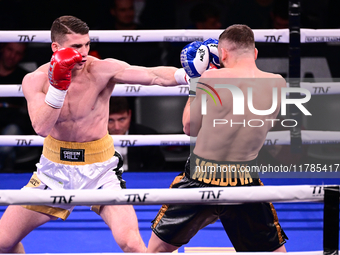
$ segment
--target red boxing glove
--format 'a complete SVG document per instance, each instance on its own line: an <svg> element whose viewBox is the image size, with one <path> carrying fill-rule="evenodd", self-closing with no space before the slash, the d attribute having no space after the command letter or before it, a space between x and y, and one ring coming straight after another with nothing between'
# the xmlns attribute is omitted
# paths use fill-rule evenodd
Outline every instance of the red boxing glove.
<svg viewBox="0 0 340 255"><path fill-rule="evenodd" d="M77 51L71 48L63 48L53 53L51 60L48 74L49 81L52 86L60 90L67 90L71 82L71 72L76 63L80 63L82 60L81 54Z"/></svg>
<svg viewBox="0 0 340 255"><path fill-rule="evenodd" d="M50 62L50 66L48 72L48 76L50 84L48 91L45 97L45 102L50 106L54 108L59 109L62 107L66 96L67 90L71 82L71 72L76 63L82 62L82 57L79 52L71 48L64 48L57 51L53 54Z"/></svg>

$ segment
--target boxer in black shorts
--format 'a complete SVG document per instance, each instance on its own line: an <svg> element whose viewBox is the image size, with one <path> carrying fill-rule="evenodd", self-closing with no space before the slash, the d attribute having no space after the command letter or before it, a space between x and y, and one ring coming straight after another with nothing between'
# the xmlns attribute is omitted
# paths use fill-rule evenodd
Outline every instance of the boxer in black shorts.
<svg viewBox="0 0 340 255"><path fill-rule="evenodd" d="M153 222L152 230L160 239L169 244L179 247L189 242L192 237L201 229L208 225L213 223L218 219L220 219L226 232L236 251L273 251L283 245L287 238L280 225L274 208L271 203L249 203L251 204L231 205L163 205ZM257 172L251 172L251 166L256 166L256 159L248 162L219 162L206 160L192 153L186 164L184 173L176 177L170 188L194 188L215 187L220 186L224 187L239 186L257 186L262 185ZM197 167L202 167L202 163L223 166L231 166L221 175L215 171L215 178L213 178L214 173L205 171L202 178L197 177Z"/></svg>
<svg viewBox="0 0 340 255"><path fill-rule="evenodd" d="M255 46L254 35L251 29L244 25L232 25L221 34L218 41L214 39L209 39L203 42L193 42L184 47L181 53L181 63L190 78L201 77L197 80L191 80L190 88L193 92L184 109L182 119L184 133L192 137L197 137L192 155L186 165L185 173L177 177L170 187L183 189L190 188L221 187L232 188L236 186L261 186L256 163L258 154L264 143L268 132L274 124L280 109L281 100L279 96L281 89L286 87L286 81L279 75L261 71L257 67L255 62L258 52ZM263 251L286 252L284 244L287 238L280 226L274 207L269 203L250 203L238 205L164 205L153 222L152 228L153 232L149 241L147 252L172 252L188 242L202 228L220 219L236 251L245 251L256 252Z"/></svg>

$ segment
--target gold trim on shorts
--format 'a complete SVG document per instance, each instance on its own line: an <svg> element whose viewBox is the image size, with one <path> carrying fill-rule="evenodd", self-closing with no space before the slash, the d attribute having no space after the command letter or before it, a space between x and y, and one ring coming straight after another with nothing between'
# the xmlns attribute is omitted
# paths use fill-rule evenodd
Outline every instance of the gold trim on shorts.
<svg viewBox="0 0 340 255"><path fill-rule="evenodd" d="M279 223L279 222L276 210L274 206L270 201L269 204L273 215L274 221L275 222L273 222L276 228L279 240L280 243L284 243L285 241L285 240L282 235L282 229ZM260 180L259 179L260 186L264 186L263 182Z"/></svg>
<svg viewBox="0 0 340 255"><path fill-rule="evenodd" d="M48 159L53 162L68 165L83 165L96 163L100 162L104 162L108 160L114 156L115 151L112 137L108 134L101 139L94 141L81 143L77 142L70 142L62 141L52 138L50 135L45 138L44 143L43 150L42 154ZM61 159L61 151L66 149L73 150L84 150L83 161L73 161L65 160Z"/></svg>
<svg viewBox="0 0 340 255"><path fill-rule="evenodd" d="M41 185L41 181L38 177L36 173L32 173L34 174L32 175L30 180L29 181L26 185L25 187L33 188L38 187Z"/></svg>
<svg viewBox="0 0 340 255"><path fill-rule="evenodd" d="M157 226L159 222L162 218L167 210L169 206L170 205L162 205L162 206L157 215L154 221L153 220L152 228L156 228L156 226ZM173 185L178 183L184 178L185 174L177 176L176 177L173 181L170 186L170 190L171 189Z"/></svg>
<svg viewBox="0 0 340 255"><path fill-rule="evenodd" d="M66 209L55 207L43 205L22 205L22 207L26 208L26 209L42 213L52 216L60 218L64 220L70 215L70 212ZM24 187L33 188L33 189L39 187L41 184L41 182L36 173L33 173L32 177L31 178L27 184Z"/></svg>
<svg viewBox="0 0 340 255"><path fill-rule="evenodd" d="M56 207L47 206L43 205L22 205L22 207L23 207L30 210L42 213L60 218L64 220L70 215L70 212L68 210Z"/></svg>
<svg viewBox="0 0 340 255"><path fill-rule="evenodd" d="M103 205L93 205L92 207L91 205L91 210L97 214L100 215L101 210Z"/></svg>

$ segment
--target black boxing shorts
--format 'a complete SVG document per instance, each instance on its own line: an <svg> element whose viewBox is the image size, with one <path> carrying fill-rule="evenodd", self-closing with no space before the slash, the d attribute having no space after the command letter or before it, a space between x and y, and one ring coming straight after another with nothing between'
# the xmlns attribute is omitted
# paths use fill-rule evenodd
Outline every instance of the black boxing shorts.
<svg viewBox="0 0 340 255"><path fill-rule="evenodd" d="M199 183L207 184L209 186L218 186L222 187L231 186L249 186L258 185L259 177L257 163L257 158L253 160L245 162L220 162L212 160L208 160L198 156L194 154L192 154L187 163L185 167L185 175L190 179L195 180Z"/></svg>
<svg viewBox="0 0 340 255"><path fill-rule="evenodd" d="M267 251L274 251L285 243L287 238L279 223L275 209L271 203L246 203L248 204L231 205L163 205L153 222L151 227L153 231L159 238L165 242L178 247L188 243L193 236L201 229L208 225L220 220L228 236L236 251L250 251L254 252ZM259 178L253 178L257 175L244 176L241 172L241 176L238 175L227 177L223 174L219 179L208 176L194 179L190 177L190 162L194 161L200 163L209 164L249 166L256 164L256 160L245 162L219 162L207 160L192 154L189 158L186 164L186 171L175 178L170 188L198 188L222 186L230 187L243 185L248 186L256 186L263 185ZM232 185L237 181L238 185ZM224 185L227 181L230 185ZM219 180L219 184L215 183Z"/></svg>

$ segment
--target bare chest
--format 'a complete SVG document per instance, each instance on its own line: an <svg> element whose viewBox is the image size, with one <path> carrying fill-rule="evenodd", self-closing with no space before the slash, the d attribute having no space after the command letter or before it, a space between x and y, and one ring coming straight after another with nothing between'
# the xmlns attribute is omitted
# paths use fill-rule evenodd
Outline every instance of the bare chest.
<svg viewBox="0 0 340 255"><path fill-rule="evenodd" d="M109 100L109 93L105 93L108 89L102 84L95 80L86 78L75 79L71 84L68 90L60 116L58 121L68 121L66 120L74 121L94 117L92 116L100 115L103 110L104 106L104 102Z"/></svg>

